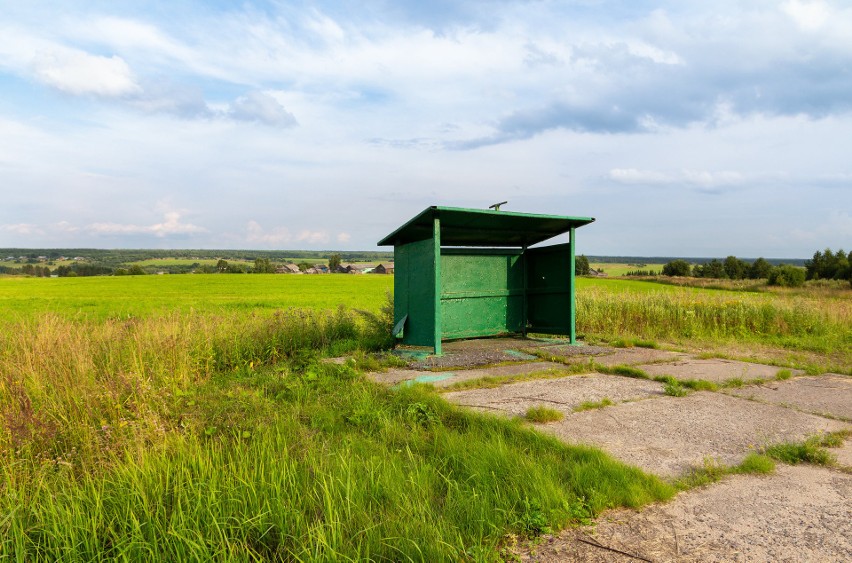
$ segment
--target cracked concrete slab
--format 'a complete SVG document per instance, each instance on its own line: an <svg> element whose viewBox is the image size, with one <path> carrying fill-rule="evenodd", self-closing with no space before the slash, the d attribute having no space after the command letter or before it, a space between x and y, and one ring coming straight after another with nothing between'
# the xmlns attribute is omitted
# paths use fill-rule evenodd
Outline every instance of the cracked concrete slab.
<svg viewBox="0 0 852 563"><path fill-rule="evenodd" d="M728 390L728 393L741 397L784 406L788 406L811 413L836 417L852 422L852 377L840 375L827 374L819 376L799 377L783 381L773 381L758 385Z"/></svg>
<svg viewBox="0 0 852 563"><path fill-rule="evenodd" d="M644 364L635 366L653 377L668 375L680 380L695 379L701 379L721 384L734 379L750 380L755 379L771 380L784 368L759 364L723 359L686 359L664 364ZM790 370L794 375L802 372Z"/></svg>
<svg viewBox="0 0 852 563"><path fill-rule="evenodd" d="M655 349L638 347L624 348L617 348L590 346L550 346L539 351L572 363L591 361L605 366L628 365L662 362L670 362L689 358L688 354Z"/></svg>
<svg viewBox="0 0 852 563"><path fill-rule="evenodd" d="M686 474L691 467L703 465L705 459L711 458L726 465L737 465L751 451L759 447L777 443L802 440L812 434L852 428L849 424L781 407L710 392L697 392L685 397L661 397L636 402L624 403L598 410L578 413L561 421L541 426L542 430L553 434L566 442L590 444L600 447L618 459L662 476L674 476Z"/></svg>
<svg viewBox="0 0 852 563"><path fill-rule="evenodd" d="M523 416L529 408L537 406L546 406L570 415L574 408L587 401L598 402L606 398L614 402L620 402L662 395L663 385L654 381L599 374L589 374L558 378L528 381L504 385L496 388L471 390L446 393L444 397L458 404L482 410L497 411L510 415Z"/></svg>
<svg viewBox="0 0 852 563"><path fill-rule="evenodd" d="M567 529L557 536L546 537L532 550L519 554L522 561L550 562L565 561L600 562L638 561L605 548L589 545L586 541L622 551L653 561L704 562L708 563L770 561L787 562L820 561L852 561L852 475L814 466L778 466L776 473L768 476L746 475L733 476L713 485L681 493L670 503L653 505L639 511L621 509L608 512L601 516L594 527L581 530Z"/></svg>

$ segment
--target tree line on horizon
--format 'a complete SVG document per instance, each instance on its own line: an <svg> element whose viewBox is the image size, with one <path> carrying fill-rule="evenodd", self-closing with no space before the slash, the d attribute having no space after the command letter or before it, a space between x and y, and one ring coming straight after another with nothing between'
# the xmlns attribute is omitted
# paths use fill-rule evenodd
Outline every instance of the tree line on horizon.
<svg viewBox="0 0 852 563"><path fill-rule="evenodd" d="M811 259L805 261L803 268L788 264L773 265L764 258L758 258L750 263L734 256L729 256L723 261L716 259L700 264L691 264L683 259L672 260L664 265L661 274L667 276L739 280L748 279L767 279L769 285L797 287L810 280L848 280L852 286L852 250L847 254L842 248L835 251L827 248L823 251L816 251Z"/></svg>

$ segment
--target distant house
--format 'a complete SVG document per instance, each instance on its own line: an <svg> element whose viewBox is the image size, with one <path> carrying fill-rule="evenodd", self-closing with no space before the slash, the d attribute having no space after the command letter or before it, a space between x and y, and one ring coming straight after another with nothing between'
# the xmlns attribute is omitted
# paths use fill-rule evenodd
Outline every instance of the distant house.
<svg viewBox="0 0 852 563"><path fill-rule="evenodd" d="M312 268L316 270L316 273L329 273L329 268L324 264L315 264Z"/></svg>
<svg viewBox="0 0 852 563"><path fill-rule="evenodd" d="M338 269L339 273L357 274L363 274L365 269L370 267L373 265L365 264L355 264L352 263L348 264L342 264Z"/></svg>
<svg viewBox="0 0 852 563"><path fill-rule="evenodd" d="M304 271L304 274L315 274L322 273L313 267L312 267L310 268L309 268Z"/></svg>
<svg viewBox="0 0 852 563"><path fill-rule="evenodd" d="M373 268L371 270L369 273L378 274L390 274L394 273L394 263L388 263L387 265L379 264Z"/></svg>
<svg viewBox="0 0 852 563"><path fill-rule="evenodd" d="M276 267L276 273L289 274L300 274L302 273L299 269L297 265L292 263L288 263L290 264L286 264Z"/></svg>

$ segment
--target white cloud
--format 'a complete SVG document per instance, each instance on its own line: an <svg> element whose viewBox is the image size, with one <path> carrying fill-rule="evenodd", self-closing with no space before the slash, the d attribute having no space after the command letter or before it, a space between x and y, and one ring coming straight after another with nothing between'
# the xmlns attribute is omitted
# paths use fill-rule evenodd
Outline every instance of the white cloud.
<svg viewBox="0 0 852 563"><path fill-rule="evenodd" d="M351 235L348 233L342 232L337 234L336 239L339 243L348 243L351 239Z"/></svg>
<svg viewBox="0 0 852 563"><path fill-rule="evenodd" d="M744 184L745 178L740 172L724 171L716 172L693 170L682 170L678 172L670 173L651 170L641 170L633 168L622 169L616 168L609 171L608 176L611 180L626 184L649 185L665 185L682 184L696 186L704 188L710 188Z"/></svg>
<svg viewBox="0 0 852 563"><path fill-rule="evenodd" d="M60 221L54 225L54 228L59 231L65 233L75 233L80 231L79 227L76 226L67 221Z"/></svg>
<svg viewBox="0 0 852 563"><path fill-rule="evenodd" d="M261 122L266 124L287 127L295 126L297 123L295 117L289 112L270 94L258 91L254 91L237 98L230 108L229 115L234 118L242 121Z"/></svg>
<svg viewBox="0 0 852 563"><path fill-rule="evenodd" d="M310 244L322 244L327 243L330 239L329 234L325 231L320 231L302 230L296 238L296 240Z"/></svg>
<svg viewBox="0 0 852 563"><path fill-rule="evenodd" d="M811 1L789 0L782 5L782 10L801 28L808 31L815 31L822 27L828 20L830 16L830 10L827 4L821 0Z"/></svg>
<svg viewBox="0 0 852 563"><path fill-rule="evenodd" d="M131 224L111 223L95 223L88 225L85 229L92 234L111 235L151 234L158 237L164 237L172 235L178 235L195 234L207 232L207 229L193 224L180 222L180 213L172 211L165 214L163 222L145 226Z"/></svg>
<svg viewBox="0 0 852 563"><path fill-rule="evenodd" d="M8 224L0 225L0 231L10 233L17 235L43 235L44 231L36 225L28 223L20 223L16 224Z"/></svg>
<svg viewBox="0 0 852 563"><path fill-rule="evenodd" d="M641 170L633 168L623 169L617 168L609 171L608 177L613 180L621 183L630 184L669 184L674 181L672 177L664 173L655 171Z"/></svg>
<svg viewBox="0 0 852 563"><path fill-rule="evenodd" d="M114 55L110 57L94 55L76 49L56 48L49 51L38 53L31 62L37 79L47 85L73 95L94 95L106 97L117 97L138 94L141 90L127 63L120 57Z"/></svg>
<svg viewBox="0 0 852 563"><path fill-rule="evenodd" d="M293 238L289 230L285 227L274 227L270 232L265 232L262 226L254 220L250 220L247 224L246 231L247 229L246 240L249 243L263 245L278 245L291 242Z"/></svg>

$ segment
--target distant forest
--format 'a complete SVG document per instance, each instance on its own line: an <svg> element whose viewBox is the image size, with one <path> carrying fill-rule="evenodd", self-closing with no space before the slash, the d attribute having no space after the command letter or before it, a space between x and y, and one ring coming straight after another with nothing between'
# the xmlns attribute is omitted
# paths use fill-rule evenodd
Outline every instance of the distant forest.
<svg viewBox="0 0 852 563"><path fill-rule="evenodd" d="M333 254L339 254L343 262L356 262L387 261L392 259L394 252L366 251L336 251L328 250L316 251L294 250L264 250L176 249L163 250L157 249L98 249L76 248L44 249L0 248L0 260L4 260L8 257L25 257L29 260L37 260L41 255L50 260L56 260L63 256L70 258L81 257L92 263L108 267L116 267L143 260L172 258L187 260L216 260L220 259L253 261L259 258L277 262L327 259Z"/></svg>
<svg viewBox="0 0 852 563"><path fill-rule="evenodd" d="M725 257L683 257L661 256L652 257L632 256L599 256L587 255L589 262L596 263L639 264L664 264L677 259L683 260L691 264L701 264L712 261L714 259L722 259ZM804 266L808 259L804 258L767 258L766 261L773 265L779 265L784 264L798 266ZM745 261L752 262L756 258L744 258Z"/></svg>
<svg viewBox="0 0 852 563"><path fill-rule="evenodd" d="M24 256L32 260L44 255L52 261L61 257L84 257L95 263L113 267L148 259L163 259L168 258L209 260L213 259L240 260L252 261L258 258L279 262L287 260L316 260L327 259L333 254L339 254L343 262L367 262L393 260L393 251L347 251L325 250L317 251L295 250L269 250L175 249L164 250L158 249L96 249L78 248L44 249L22 248L0 248L0 261L10 256L17 257ZM694 264L699 264L721 257L643 256L603 256L587 255L588 261L596 263L632 263L663 264L676 259L681 259ZM807 259L787 258L781 259L767 258L768 262L773 265L786 264L804 266Z"/></svg>

